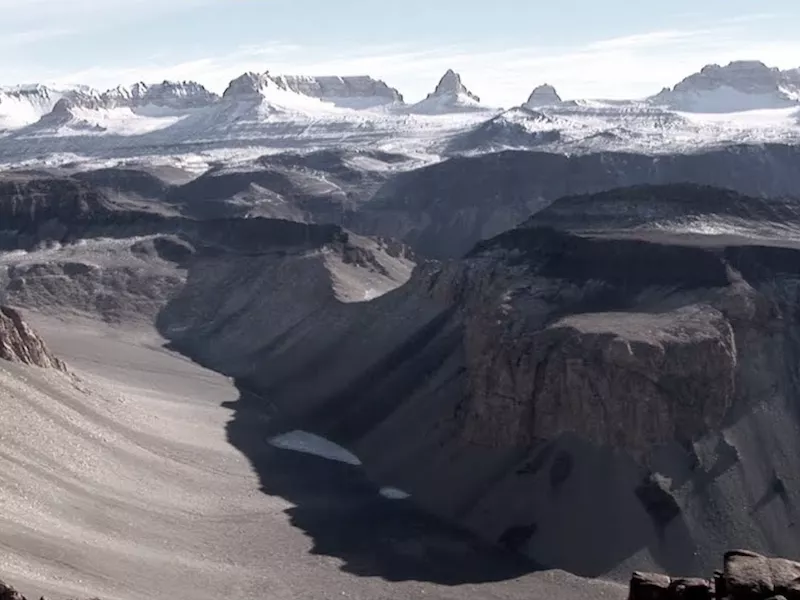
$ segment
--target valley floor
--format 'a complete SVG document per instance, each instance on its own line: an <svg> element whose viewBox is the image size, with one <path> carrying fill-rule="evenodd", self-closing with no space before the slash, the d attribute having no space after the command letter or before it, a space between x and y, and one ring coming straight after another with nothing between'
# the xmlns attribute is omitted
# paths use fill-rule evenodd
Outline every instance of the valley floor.
<svg viewBox="0 0 800 600"><path fill-rule="evenodd" d="M67 362L75 377L3 363L0 368L0 456L4 470L0 486L0 575L28 596L43 594L53 598L97 596L106 600L229 598L233 599L414 598L469 599L622 598L625 590L616 584L586 581L560 572L535 572L417 513L407 502L386 499L362 476L358 467L271 447L265 439L263 460L269 461L280 496L266 494L250 462L227 441L226 430L239 394L231 381L164 349L162 340L151 330L119 331L93 323L78 325L27 315L54 352ZM303 511L327 523L324 543L308 536L295 523L297 507L283 498L302 499ZM263 423L253 417L253 436L260 436Z"/></svg>

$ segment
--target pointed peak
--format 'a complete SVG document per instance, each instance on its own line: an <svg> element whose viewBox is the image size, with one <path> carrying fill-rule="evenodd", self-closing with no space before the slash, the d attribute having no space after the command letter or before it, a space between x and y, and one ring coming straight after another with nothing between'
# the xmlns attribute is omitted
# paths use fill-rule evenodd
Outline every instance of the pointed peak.
<svg viewBox="0 0 800 600"><path fill-rule="evenodd" d="M547 84L543 84L536 87L530 95L524 106L528 108L560 104L562 101L554 86Z"/></svg>
<svg viewBox="0 0 800 600"><path fill-rule="evenodd" d="M460 74L449 68L440 80L435 90L429 97L443 96L448 95L457 95L461 94L470 98L476 102L480 102L480 98L467 89L463 83Z"/></svg>

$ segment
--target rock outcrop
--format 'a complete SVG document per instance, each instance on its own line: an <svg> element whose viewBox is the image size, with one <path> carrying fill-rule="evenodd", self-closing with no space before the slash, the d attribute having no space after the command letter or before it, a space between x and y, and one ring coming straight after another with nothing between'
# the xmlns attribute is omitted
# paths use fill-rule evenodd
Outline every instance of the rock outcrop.
<svg viewBox="0 0 800 600"><path fill-rule="evenodd" d="M708 305L697 304L658 314L629 312L587 313L566 316L536 331L498 330L489 321L467 321L468 404L465 412L464 437L474 443L503 447L514 443L523 448L541 439L572 432L597 445L625 449L639 456L658 446L675 440L689 442L711 428L718 427L733 402L737 356L733 330L722 313Z"/></svg>
<svg viewBox="0 0 800 600"><path fill-rule="evenodd" d="M36 333L23 319L18 311L8 307L0 306L0 359L29 365L66 371L66 365L51 353L43 341Z"/></svg>

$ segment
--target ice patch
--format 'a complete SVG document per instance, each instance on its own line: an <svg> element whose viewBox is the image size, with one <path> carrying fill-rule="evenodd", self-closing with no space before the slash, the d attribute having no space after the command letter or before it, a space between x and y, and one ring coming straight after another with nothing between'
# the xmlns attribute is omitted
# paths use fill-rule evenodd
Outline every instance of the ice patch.
<svg viewBox="0 0 800 600"><path fill-rule="evenodd" d="M270 445L279 448L314 455L323 458L357 466L362 464L359 458L341 446L324 438L308 432L300 431L292 431L269 439Z"/></svg>
<svg viewBox="0 0 800 600"><path fill-rule="evenodd" d="M383 487L379 492L381 496L390 500L404 500L410 498L411 496L410 494L404 491L397 488L391 487Z"/></svg>

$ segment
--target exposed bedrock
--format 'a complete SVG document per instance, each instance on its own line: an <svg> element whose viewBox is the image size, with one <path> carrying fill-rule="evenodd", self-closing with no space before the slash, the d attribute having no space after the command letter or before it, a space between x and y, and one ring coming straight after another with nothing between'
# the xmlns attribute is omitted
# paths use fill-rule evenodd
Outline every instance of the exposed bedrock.
<svg viewBox="0 0 800 600"><path fill-rule="evenodd" d="M5 306L0 306L0 359L29 365L66 371L66 367L63 362L52 354L39 336L25 321L19 311Z"/></svg>

